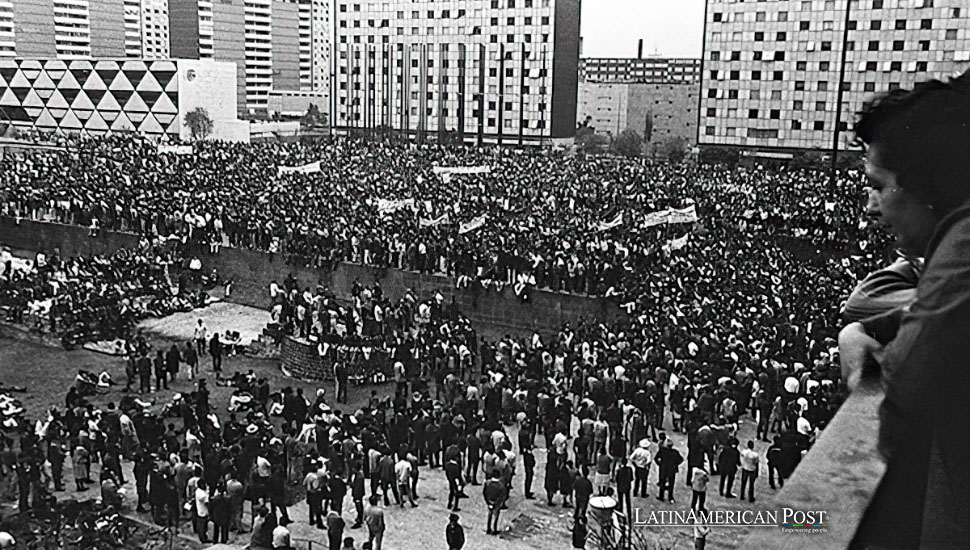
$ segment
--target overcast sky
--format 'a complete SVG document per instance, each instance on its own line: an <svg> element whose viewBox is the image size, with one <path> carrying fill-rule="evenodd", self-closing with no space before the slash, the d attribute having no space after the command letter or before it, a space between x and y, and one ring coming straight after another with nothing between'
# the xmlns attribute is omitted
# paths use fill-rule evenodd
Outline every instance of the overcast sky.
<svg viewBox="0 0 970 550"><path fill-rule="evenodd" d="M704 0L582 0L581 31L583 42L582 57L635 57L637 53L637 41L642 38L644 42L644 55L658 54L664 57L701 57L704 9Z"/></svg>

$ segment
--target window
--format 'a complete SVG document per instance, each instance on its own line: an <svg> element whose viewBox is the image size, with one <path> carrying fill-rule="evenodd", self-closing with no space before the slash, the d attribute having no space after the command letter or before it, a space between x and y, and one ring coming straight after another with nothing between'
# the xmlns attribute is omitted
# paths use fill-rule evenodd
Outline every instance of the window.
<svg viewBox="0 0 970 550"><path fill-rule="evenodd" d="M740 60L740 51L732 51L731 54L731 61L736 61Z"/></svg>
<svg viewBox="0 0 970 550"><path fill-rule="evenodd" d="M907 21L904 19L897 19L895 23L895 29L898 30L905 30L906 28Z"/></svg>
<svg viewBox="0 0 970 550"><path fill-rule="evenodd" d="M824 51L831 51L831 49L832 45L830 41L823 41L821 44L821 50Z"/></svg>
<svg viewBox="0 0 970 550"><path fill-rule="evenodd" d="M776 40L779 41L785 41L787 40L787 36L786 32L778 32L776 35Z"/></svg>
<svg viewBox="0 0 970 550"><path fill-rule="evenodd" d="M928 69L928 65L926 61L918 61L916 64L916 71L921 72L926 72Z"/></svg>
<svg viewBox="0 0 970 550"><path fill-rule="evenodd" d="M719 71L717 70L710 70L709 72L711 81L712 80L716 80L718 79Z"/></svg>
<svg viewBox="0 0 970 550"><path fill-rule="evenodd" d="M903 51L905 46L905 41L903 40L895 40L893 43L893 48L892 46L893 51Z"/></svg>
<svg viewBox="0 0 970 550"><path fill-rule="evenodd" d="M716 108L708 108L707 111L707 115L705 116L711 117L715 117L716 115Z"/></svg>
<svg viewBox="0 0 970 550"><path fill-rule="evenodd" d="M759 31L760 32L755 32L754 39L756 41L764 41L764 33Z"/></svg>
<svg viewBox="0 0 970 550"><path fill-rule="evenodd" d="M784 80L784 72L782 71L774 71L773 76L773 80L777 81L781 81Z"/></svg>
<svg viewBox="0 0 970 550"><path fill-rule="evenodd" d="M919 43L919 50L922 51L929 51L930 47L930 41L928 40L921 40Z"/></svg>
<svg viewBox="0 0 970 550"><path fill-rule="evenodd" d="M751 76L752 80L761 80L761 71L755 70L756 71L752 71Z"/></svg>
<svg viewBox="0 0 970 550"><path fill-rule="evenodd" d="M792 120L791 127L794 130L801 130L802 126L801 121L796 120Z"/></svg>
<svg viewBox="0 0 970 550"><path fill-rule="evenodd" d="M774 100L781 100L782 98L782 91L780 90L773 90L771 93L771 99Z"/></svg>
<svg viewBox="0 0 970 550"><path fill-rule="evenodd" d="M874 20L870 22L870 30L881 30L881 21L879 20Z"/></svg>
<svg viewBox="0 0 970 550"><path fill-rule="evenodd" d="M713 126L707 126L705 129L705 135L710 136L714 136L715 134L715 127Z"/></svg>
<svg viewBox="0 0 970 550"><path fill-rule="evenodd" d="M803 109L803 101L801 100L795 100L793 103L793 110L798 111L804 110Z"/></svg>
<svg viewBox="0 0 970 550"><path fill-rule="evenodd" d="M740 74L738 70L732 70L730 73L730 80L739 80L740 78Z"/></svg>
<svg viewBox="0 0 970 550"><path fill-rule="evenodd" d="M816 103L815 110L818 111L825 111L826 109L826 102L824 101L817 101Z"/></svg>
<svg viewBox="0 0 970 550"><path fill-rule="evenodd" d="M873 61L870 61L866 63L866 70L869 71L877 71L878 67L877 62Z"/></svg>
<svg viewBox="0 0 970 550"><path fill-rule="evenodd" d="M753 60L756 61L761 61L763 57L763 52L761 51L754 51L753 54Z"/></svg>
<svg viewBox="0 0 970 550"><path fill-rule="evenodd" d="M824 131L825 127L825 125L824 121L815 121L814 124L814 130L819 131Z"/></svg>
<svg viewBox="0 0 970 550"><path fill-rule="evenodd" d="M716 22L721 22L723 17L722 13L716 11L713 15L713 21Z"/></svg>
<svg viewBox="0 0 970 550"><path fill-rule="evenodd" d="M734 89L728 91L728 99L738 99L738 90Z"/></svg>
<svg viewBox="0 0 970 550"><path fill-rule="evenodd" d="M890 70L893 71L901 71L902 69L902 62L900 61L893 61L890 66Z"/></svg>
<svg viewBox="0 0 970 550"><path fill-rule="evenodd" d="M759 22L765 22L766 20L766 12L756 12L756 21Z"/></svg>
<svg viewBox="0 0 970 550"><path fill-rule="evenodd" d="M826 81L819 81L817 84L817 90L820 91L827 91L828 89L828 82Z"/></svg>
<svg viewBox="0 0 970 550"><path fill-rule="evenodd" d="M757 119L758 117L758 109L749 109L748 116L749 119Z"/></svg>
<svg viewBox="0 0 970 550"><path fill-rule="evenodd" d="M801 71L805 71L807 68L807 62L805 61L798 61L796 64L796 70Z"/></svg>
<svg viewBox="0 0 970 550"><path fill-rule="evenodd" d="M805 82L803 81L796 81L795 84L795 90L798 91L804 91L805 89Z"/></svg>
<svg viewBox="0 0 970 550"><path fill-rule="evenodd" d="M804 31L810 30L810 22L808 21L801 21L799 25L799 30Z"/></svg>
<svg viewBox="0 0 970 550"><path fill-rule="evenodd" d="M854 20L850 20L848 25L848 29L851 30L857 30L858 24L858 22Z"/></svg>
<svg viewBox="0 0 970 550"><path fill-rule="evenodd" d="M710 98L712 99L717 97L717 90L712 88L708 90L708 98Z"/></svg>
<svg viewBox="0 0 970 550"><path fill-rule="evenodd" d="M872 3L872 8L875 9L882 9L883 7L883 0L873 0Z"/></svg>
<svg viewBox="0 0 970 550"><path fill-rule="evenodd" d="M826 61L824 61L819 63L819 71L824 72L826 72L830 70L830 62Z"/></svg>
<svg viewBox="0 0 970 550"><path fill-rule="evenodd" d="M920 29L932 29L932 19L922 19L920 25Z"/></svg>
<svg viewBox="0 0 970 550"><path fill-rule="evenodd" d="M879 51L879 41L869 41L868 46L868 51Z"/></svg>
<svg viewBox="0 0 970 550"><path fill-rule="evenodd" d="M776 109L772 109L771 111L770 109L770 119L775 120L781 119L780 118L780 110Z"/></svg>
<svg viewBox="0 0 970 550"><path fill-rule="evenodd" d="M875 83L873 82L866 82L864 85L864 91L867 92L874 92L875 90Z"/></svg>
<svg viewBox="0 0 970 550"><path fill-rule="evenodd" d="M956 29L948 29L947 31L946 29L945 39L948 40L956 40L958 37L958 30Z"/></svg>
<svg viewBox="0 0 970 550"><path fill-rule="evenodd" d="M961 16L961 8L957 7L952 9L952 18L960 18Z"/></svg>
<svg viewBox="0 0 970 550"><path fill-rule="evenodd" d="M712 51L711 54L711 60L716 61L720 60L720 52L718 51Z"/></svg>

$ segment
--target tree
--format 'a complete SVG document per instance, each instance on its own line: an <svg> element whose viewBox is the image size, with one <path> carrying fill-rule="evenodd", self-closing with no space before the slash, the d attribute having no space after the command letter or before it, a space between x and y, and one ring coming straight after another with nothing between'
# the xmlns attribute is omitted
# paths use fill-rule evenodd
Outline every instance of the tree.
<svg viewBox="0 0 970 550"><path fill-rule="evenodd" d="M211 134L213 127L213 123L208 114L206 108L198 107L185 114L184 125L189 128L193 140L204 140L207 136Z"/></svg>
<svg viewBox="0 0 970 550"><path fill-rule="evenodd" d="M642 151L642 138L637 132L631 129L627 129L622 131L613 141L610 147L612 153L628 157L637 157L641 155Z"/></svg>
<svg viewBox="0 0 970 550"><path fill-rule="evenodd" d="M578 151L585 153L600 153L604 151L608 144L608 140L606 136L600 135L595 133L595 128L582 123L577 129L574 141Z"/></svg>
<svg viewBox="0 0 970 550"><path fill-rule="evenodd" d="M678 163L682 161L686 154L686 148L683 140L676 137L670 137L665 140L663 144L662 154L672 163Z"/></svg>

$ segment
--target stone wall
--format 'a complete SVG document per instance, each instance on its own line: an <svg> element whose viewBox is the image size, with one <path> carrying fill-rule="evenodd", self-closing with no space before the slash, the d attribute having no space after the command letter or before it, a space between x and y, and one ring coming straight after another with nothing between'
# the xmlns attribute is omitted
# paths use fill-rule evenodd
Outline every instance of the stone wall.
<svg viewBox="0 0 970 550"><path fill-rule="evenodd" d="M619 318L623 313L615 299L594 298L544 291L532 291L529 301L523 302L509 287L498 293L493 288L483 289L477 283L468 288L455 289L453 278L343 263L333 270L318 269L287 265L281 256L263 252L235 249L223 249L218 255L210 255L204 250L198 250L206 274L216 267L222 278L234 281L230 301L264 309L271 307L268 288L271 281L281 282L292 272L301 286L313 288L319 284L328 285L340 299L348 299L355 280L367 286L377 280L391 300L398 298L411 288L420 298L439 291L448 302L454 301L475 326L478 332L485 335L524 334L534 330L544 334L557 331L565 321L576 321L583 317L605 320ZM123 247L137 247L138 237L132 234L104 231L96 238L89 237L87 228L82 227L27 221L16 224L12 218L0 216L0 244L21 250L44 250L49 252L57 248L62 256L86 255L109 253Z"/></svg>

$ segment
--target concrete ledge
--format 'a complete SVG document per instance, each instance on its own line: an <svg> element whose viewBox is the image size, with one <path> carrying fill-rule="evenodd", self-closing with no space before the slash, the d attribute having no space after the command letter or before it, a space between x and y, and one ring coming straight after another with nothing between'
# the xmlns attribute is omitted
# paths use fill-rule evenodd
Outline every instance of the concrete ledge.
<svg viewBox="0 0 970 550"><path fill-rule="evenodd" d="M887 464L877 450L879 423L877 411L883 395L878 379L864 379L859 387L849 396L780 492L773 499L779 506L800 510L827 510L827 532L810 534L784 533L774 529L755 529L740 547L785 550L808 549L845 549L850 548L865 514L887 470Z"/></svg>
<svg viewBox="0 0 970 550"><path fill-rule="evenodd" d="M233 280L233 291L228 301L264 309L271 308L268 289L271 280L281 283L291 272L301 287L315 288L319 284L327 285L340 299L349 299L355 280L365 285L379 281L386 295L396 301L410 288L421 298L440 292L447 303L455 302L463 314L471 320L478 332L496 336L506 334L525 335L533 331L548 334L557 332L565 321L577 322L580 318L590 318L602 322L625 317L616 298L592 297L538 290L532 290L529 301L522 301L509 287L497 292L474 283L468 288L457 289L453 278L441 275L425 274L386 268L378 268L343 262L334 269L311 268L287 264L283 255L224 247L217 255L211 255L200 247L194 251L203 262L206 274L216 267L222 278ZM0 244L21 250L59 250L62 256L93 255L111 253L121 248L136 248L140 239L137 234L103 230L96 238L88 237L88 228L57 223L22 220L18 223L12 217L0 216Z"/></svg>

